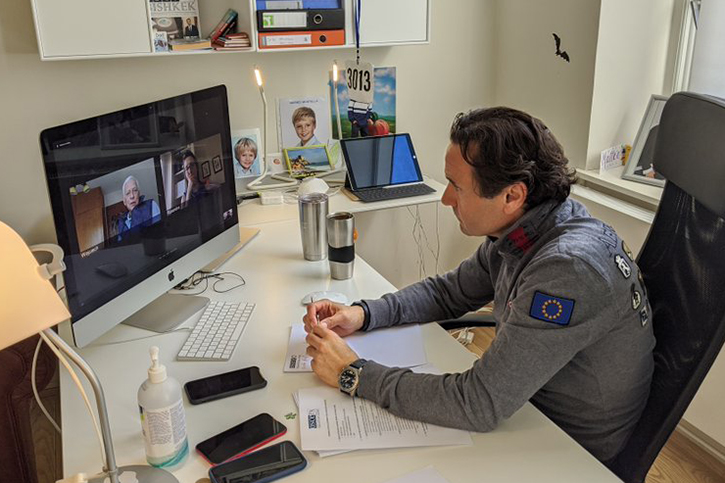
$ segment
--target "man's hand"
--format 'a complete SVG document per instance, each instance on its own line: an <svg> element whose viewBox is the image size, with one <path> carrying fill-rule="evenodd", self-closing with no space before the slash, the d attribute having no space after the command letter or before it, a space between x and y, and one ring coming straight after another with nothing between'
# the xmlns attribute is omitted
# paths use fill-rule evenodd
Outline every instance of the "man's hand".
<svg viewBox="0 0 725 483"><path fill-rule="evenodd" d="M322 300L307 305L307 313L303 318L305 326L305 330L308 334L312 332L315 326L321 323L325 323L328 328L340 336L344 337L353 333L361 328L364 322L364 310L358 306L347 306L334 303L328 300Z"/></svg>
<svg viewBox="0 0 725 483"><path fill-rule="evenodd" d="M306 340L308 344L307 355L313 358L311 366L316 375L324 382L333 387L338 387L338 379L340 374L345 367L359 358L357 354L353 351L339 335L327 327L326 323L320 323L315 325L311 332L307 335Z"/></svg>

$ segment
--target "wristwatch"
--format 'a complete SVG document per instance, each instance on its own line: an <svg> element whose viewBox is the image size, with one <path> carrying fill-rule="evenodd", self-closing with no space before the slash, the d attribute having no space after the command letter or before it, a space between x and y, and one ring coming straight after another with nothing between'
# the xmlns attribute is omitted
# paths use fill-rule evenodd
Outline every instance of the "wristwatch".
<svg viewBox="0 0 725 483"><path fill-rule="evenodd" d="M359 383L360 374L364 365L368 362L364 359L358 359L343 369L338 378L338 384L339 388L342 392L354 397L356 393Z"/></svg>

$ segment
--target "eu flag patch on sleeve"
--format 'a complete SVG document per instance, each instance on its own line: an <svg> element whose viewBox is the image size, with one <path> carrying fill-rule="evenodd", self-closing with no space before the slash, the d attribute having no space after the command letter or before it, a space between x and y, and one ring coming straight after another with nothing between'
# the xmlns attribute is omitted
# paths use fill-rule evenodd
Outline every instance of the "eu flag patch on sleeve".
<svg viewBox="0 0 725 483"><path fill-rule="evenodd" d="M547 322L554 323L560 325L569 325L575 302L574 300L553 296L537 291L534 295L529 315L534 318Z"/></svg>

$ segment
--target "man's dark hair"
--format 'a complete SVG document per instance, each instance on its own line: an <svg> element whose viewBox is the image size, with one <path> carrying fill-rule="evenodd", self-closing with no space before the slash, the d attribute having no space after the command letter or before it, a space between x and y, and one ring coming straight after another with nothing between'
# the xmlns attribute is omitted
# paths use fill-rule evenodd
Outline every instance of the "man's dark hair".
<svg viewBox="0 0 725 483"><path fill-rule="evenodd" d="M528 188L526 208L532 208L548 200L564 201L570 193L570 185L576 181L573 171L569 170L563 148L544 124L539 120L522 111L504 107L474 109L466 113L459 113L454 120L450 133L450 141L460 147L464 160L473 167L479 195L486 198L497 196L506 186L522 181Z"/></svg>

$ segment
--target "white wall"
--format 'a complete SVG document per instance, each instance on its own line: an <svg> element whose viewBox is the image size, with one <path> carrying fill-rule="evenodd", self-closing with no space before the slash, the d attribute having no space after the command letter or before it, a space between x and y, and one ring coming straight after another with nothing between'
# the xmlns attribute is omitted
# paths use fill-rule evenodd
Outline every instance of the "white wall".
<svg viewBox="0 0 725 483"><path fill-rule="evenodd" d="M595 60L600 0L498 0L497 8L495 40L497 60L495 68L495 103L522 109L541 119L552 131L562 144L573 167L581 167L586 154ZM555 44L552 33L556 33L562 40L561 49L569 54L571 63L555 55Z"/></svg>
<svg viewBox="0 0 725 483"><path fill-rule="evenodd" d="M264 53L48 62L40 62L33 27L30 2L26 0L3 0L0 4L0 104L3 113L0 128L0 164L3 174L0 195L0 219L12 226L31 244L54 240L54 231L38 142L39 131L51 126L222 83L229 87L231 128L259 127L262 122L261 106L251 70L256 63L264 70L268 98L327 95L326 82L333 59L354 58L354 50L337 50L290 53ZM379 66L392 65L397 66L398 122L399 132L409 131L412 135L424 172L443 182L443 159L450 123L456 113L474 106L490 105L493 91L493 0L457 0L455 10L445 2L432 2L432 41L430 45L367 49L362 56ZM417 250L394 250L401 242L411 246L411 219L405 210L360 216L361 236L359 249L393 284L402 285L417 279ZM451 212L443 207L440 212L441 235L444 257L449 268L473 250L476 243L461 236ZM434 238L435 212L431 207L422 209L429 236ZM380 249L380 238L389 240L389 244ZM270 131L270 140L276 138L276 133Z"/></svg>
<svg viewBox="0 0 725 483"><path fill-rule="evenodd" d="M591 121L586 158L586 169L595 169L599 167L601 151L616 144L625 143L632 144L651 94L670 94L675 44L670 41L673 24L672 17L681 13L675 4L681 4L680 0L602 0L598 34L594 87L591 105Z"/></svg>

